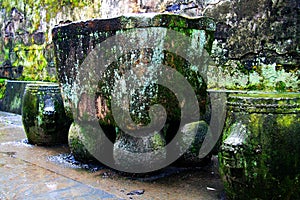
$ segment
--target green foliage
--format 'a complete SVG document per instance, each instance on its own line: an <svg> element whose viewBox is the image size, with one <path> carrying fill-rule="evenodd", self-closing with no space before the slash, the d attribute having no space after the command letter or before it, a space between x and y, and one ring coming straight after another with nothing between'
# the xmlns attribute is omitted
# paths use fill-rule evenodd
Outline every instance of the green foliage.
<svg viewBox="0 0 300 200"><path fill-rule="evenodd" d="M33 34L41 30L41 26L47 24L47 29L51 28L49 23L51 19L56 18L58 13L61 12L64 6L71 11L75 9L84 7L85 6L93 6L95 3L91 0L0 0L0 6L5 15L3 16L5 20L10 20L10 13L13 8L15 8L24 15L25 20L22 23L18 30L16 30L16 34L19 34L19 32ZM23 80L40 80L56 82L55 76L50 76L46 69L48 64L47 62L50 49L45 45L48 41L50 31L46 30L44 33L44 37L47 41L42 45L29 45L34 43L34 40L32 36L24 36L26 37L30 37L24 40L23 36L19 39L13 39L7 46L6 43L2 49L3 60L0 60L0 64L7 60L11 62L14 67L24 66L23 76L18 79Z"/></svg>
<svg viewBox="0 0 300 200"><path fill-rule="evenodd" d="M276 91L280 92L284 92L286 89L286 84L282 81L278 81L277 83L276 81L276 86L275 87Z"/></svg>
<svg viewBox="0 0 300 200"><path fill-rule="evenodd" d="M3 98L5 93L6 87L5 83L6 79L0 79L0 99L2 99Z"/></svg>
<svg viewBox="0 0 300 200"><path fill-rule="evenodd" d="M22 75L21 80L27 80L25 81L34 80L34 81L41 80L55 82L56 80L54 76L51 77L48 73L46 68L48 63L44 55L44 51L43 50L45 45L37 45L27 46L19 44L18 43L13 50L15 53L17 58L15 62L12 65L16 67L19 66L23 66L24 68Z"/></svg>

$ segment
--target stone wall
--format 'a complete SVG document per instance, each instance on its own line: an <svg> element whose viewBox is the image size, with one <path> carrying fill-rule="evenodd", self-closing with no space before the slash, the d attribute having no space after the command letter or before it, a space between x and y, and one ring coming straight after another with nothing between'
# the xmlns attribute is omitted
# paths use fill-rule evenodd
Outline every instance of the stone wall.
<svg viewBox="0 0 300 200"><path fill-rule="evenodd" d="M238 0L231 1L225 0L221 0L217 4L208 6L204 15L213 17L217 23L217 30L215 34L215 38L212 55L218 67L211 67L211 72L210 87L215 88L238 89L257 90L280 91L299 91L300 85L299 76L300 78L300 28L299 24L300 14L300 3L296 0L290 0L284 1L278 0L274 1L268 0L252 0L248 1Z"/></svg>
<svg viewBox="0 0 300 200"><path fill-rule="evenodd" d="M61 0L56 1L48 0L30 0L26 1L22 0L3 0L0 4L1 12L0 25L1 23L0 42L0 76L13 79L32 80L40 80L55 81L55 65L54 61L52 39L51 30L55 25L68 22L96 17L100 17L100 1L84 0L77 1Z"/></svg>
<svg viewBox="0 0 300 200"><path fill-rule="evenodd" d="M0 110L2 111L14 113L18 114L22 114L22 111L23 97L26 85L32 83L39 83L41 82L33 81L15 81L7 80L5 86L6 88L5 93L3 99L0 99Z"/></svg>

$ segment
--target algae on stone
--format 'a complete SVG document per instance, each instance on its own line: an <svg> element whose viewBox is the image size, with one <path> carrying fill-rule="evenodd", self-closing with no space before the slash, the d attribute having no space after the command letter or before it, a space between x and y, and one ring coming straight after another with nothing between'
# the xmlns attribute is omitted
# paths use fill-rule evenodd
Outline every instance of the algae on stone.
<svg viewBox="0 0 300 200"><path fill-rule="evenodd" d="M298 179L300 174L299 168L300 150L298 144L300 140L300 120L299 115L300 109L299 105L300 93L261 93L252 94L242 94L232 95L229 97L227 117L223 137L223 142L219 154L220 170L227 196L231 199L267 199L271 196L274 199L298 199L299 195L300 187Z"/></svg>

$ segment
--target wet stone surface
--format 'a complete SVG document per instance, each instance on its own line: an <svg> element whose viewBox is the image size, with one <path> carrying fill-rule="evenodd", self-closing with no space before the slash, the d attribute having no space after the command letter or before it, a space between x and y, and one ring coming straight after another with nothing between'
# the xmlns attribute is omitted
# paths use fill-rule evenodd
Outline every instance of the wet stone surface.
<svg viewBox="0 0 300 200"><path fill-rule="evenodd" d="M0 188L0 199L66 199L75 197L85 199L120 199L113 195L106 192L83 184L77 181L68 178L52 172L46 169L41 168L30 163L25 162L19 159L11 159L16 157L9 152L2 152L0 155L1 164L0 162L0 173L5 175L0 178L1 183Z"/></svg>
<svg viewBox="0 0 300 200"><path fill-rule="evenodd" d="M223 190L223 186L220 180L217 170L216 162L204 168L179 168L172 166L156 173L147 174L142 176L122 173L112 170L102 165L81 163L75 160L71 154L67 146L42 147L28 144L21 122L21 116L4 112L0 112L0 171L1 175L0 180L0 200L13 199L152 199L200 199L207 200L224 199Z"/></svg>

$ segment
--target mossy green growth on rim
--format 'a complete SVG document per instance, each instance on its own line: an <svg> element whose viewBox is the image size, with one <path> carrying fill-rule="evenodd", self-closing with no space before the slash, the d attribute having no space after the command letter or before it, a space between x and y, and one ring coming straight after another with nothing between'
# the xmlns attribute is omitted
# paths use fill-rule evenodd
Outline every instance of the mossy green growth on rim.
<svg viewBox="0 0 300 200"><path fill-rule="evenodd" d="M253 93L235 94L229 95L227 105L230 110L239 111L244 111L250 113L250 112L265 113L300 113L300 93L265 93L261 92L259 93Z"/></svg>

